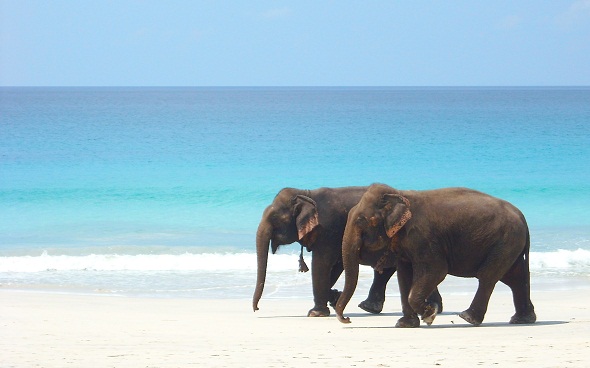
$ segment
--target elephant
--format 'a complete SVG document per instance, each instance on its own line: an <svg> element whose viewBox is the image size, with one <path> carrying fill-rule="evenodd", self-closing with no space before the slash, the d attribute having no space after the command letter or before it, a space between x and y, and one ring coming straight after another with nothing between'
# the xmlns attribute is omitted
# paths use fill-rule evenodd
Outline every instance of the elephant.
<svg viewBox="0 0 590 368"><path fill-rule="evenodd" d="M272 203L264 211L256 234L257 264L257 278L255 291L253 297L253 311L259 310L258 305L264 288L269 249L269 242L274 255L279 246L298 242L308 251L313 252L311 269L314 306L308 313L308 317L321 317L330 315L328 301L333 307L339 296L339 291L332 288L343 271L342 256L342 238L349 211L360 199L368 187L359 187L321 188L313 190L304 190L292 188L284 188L277 194ZM394 266L374 272L374 279L367 299L359 304L362 309L376 314L381 312L385 298L386 285L395 271ZM432 302L442 307L442 300L437 291L432 297ZM308 270L301 253L300 258L300 271L304 272Z"/></svg>
<svg viewBox="0 0 590 368"><path fill-rule="evenodd" d="M403 315L397 322L396 327L418 327L421 323L418 314L427 325L431 325L437 313L437 305L425 299L448 274L461 277L474 277L478 279L478 287L470 307L458 315L469 323L478 327L483 321L495 283L501 281L511 289L516 312L510 319L510 324L528 324L536 322L536 315L530 297L530 283L529 260L530 237L527 223L523 214L512 204L481 192L465 188L448 188L422 191L398 190L383 184L372 184L357 205L350 210L342 242L345 284L335 308L338 319L344 323L350 323L350 319L343 316L343 312L356 287L358 276L359 264L383 264L389 266L385 261L395 256Z"/></svg>

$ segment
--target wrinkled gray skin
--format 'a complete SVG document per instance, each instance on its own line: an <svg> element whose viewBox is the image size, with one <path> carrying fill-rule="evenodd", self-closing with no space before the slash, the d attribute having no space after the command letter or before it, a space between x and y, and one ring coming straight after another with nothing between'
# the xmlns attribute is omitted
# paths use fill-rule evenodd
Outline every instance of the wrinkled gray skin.
<svg viewBox="0 0 590 368"><path fill-rule="evenodd" d="M258 266L256 287L253 298L253 311L258 310L258 303L262 295L265 281L269 248L269 243L274 255L279 246L299 242L309 251L313 252L311 269L314 300L314 307L308 312L308 316L329 316L330 312L327 303L334 305L340 292L331 289L343 271L342 258L342 238L349 210L358 202L367 187L345 187L343 188L321 188L314 190L304 190L285 188L278 193L272 204L265 209L257 231L256 241ZM372 313L381 312L385 298L386 283L395 272L395 268L384 269L383 275L375 272L374 280L368 298L361 303L360 307Z"/></svg>
<svg viewBox="0 0 590 368"><path fill-rule="evenodd" d="M416 327L420 325L419 315L429 325L436 316L437 306L425 299L448 274L461 277L476 277L480 283L470 307L459 315L472 325L480 325L483 321L491 294L497 281L501 281L511 288L516 312L509 322L515 324L535 323L536 317L530 297L529 251L530 245L528 226L522 213L510 203L473 190L462 188L450 188L426 191L401 191L382 184L375 184L370 187L356 206L350 210L343 240L343 260L345 272L345 286L335 308L339 321L349 323L349 319L343 317L343 312L356 287L358 276L359 264L376 264L387 248L391 249L397 255L397 271L401 297L403 317L398 320L397 327Z"/></svg>

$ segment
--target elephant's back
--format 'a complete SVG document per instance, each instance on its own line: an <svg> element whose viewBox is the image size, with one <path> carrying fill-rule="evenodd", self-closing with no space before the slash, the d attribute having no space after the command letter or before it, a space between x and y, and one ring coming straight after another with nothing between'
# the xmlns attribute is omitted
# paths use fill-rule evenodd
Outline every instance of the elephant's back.
<svg viewBox="0 0 590 368"><path fill-rule="evenodd" d="M450 188L416 193L407 195L414 199L411 208L413 212L410 227L408 240L412 243L421 243L434 245L446 259L449 269L449 273L457 276L470 277L475 276L480 266L493 253L500 254L511 262L525 249L528 237L528 228L523 215L517 208L508 202L484 193L464 188Z"/></svg>
<svg viewBox="0 0 590 368"><path fill-rule="evenodd" d="M311 191L312 195L316 200L321 202L328 207L333 207L337 206L346 208L347 212L358 203L363 195L367 190L368 187L364 186L351 186L349 187L325 188L320 188Z"/></svg>
<svg viewBox="0 0 590 368"><path fill-rule="evenodd" d="M519 237L528 232L528 228L523 214L518 208L505 200L474 190L466 188L444 188L444 189L416 192L409 196L413 215L417 220L423 219L440 232L459 234L491 235L490 233L509 233Z"/></svg>
<svg viewBox="0 0 590 368"><path fill-rule="evenodd" d="M473 189L457 187L422 191L406 191L408 199L421 207L427 208L434 211L451 211L459 213L474 214L490 212L498 214L502 213L515 215L519 217L523 216L520 210L515 206L507 201Z"/></svg>
<svg viewBox="0 0 590 368"><path fill-rule="evenodd" d="M356 205L366 191L368 187L354 186L354 187L320 188L310 191L310 196L318 203L318 212L319 220L323 227L340 236L344 230L350 209Z"/></svg>

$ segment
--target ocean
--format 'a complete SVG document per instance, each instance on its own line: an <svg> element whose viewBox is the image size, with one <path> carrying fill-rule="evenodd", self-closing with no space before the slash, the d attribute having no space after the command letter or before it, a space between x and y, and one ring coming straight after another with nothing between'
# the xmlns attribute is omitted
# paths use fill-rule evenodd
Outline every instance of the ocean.
<svg viewBox="0 0 590 368"><path fill-rule="evenodd" d="M256 279L255 232L263 211L282 187L313 188L385 183L400 189L428 189L451 186L470 187L510 201L525 213L531 232L531 269L533 290L590 286L590 87L573 87L341 88L36 88L0 87L0 288L22 290L124 296L251 299ZM311 275L297 273L299 245L294 244L269 257L269 268L264 298L309 298L311 307ZM443 283L443 293L475 291L471 284L448 277ZM372 277L371 268L362 268L359 296L364 298ZM387 293L398 294L394 280Z"/></svg>

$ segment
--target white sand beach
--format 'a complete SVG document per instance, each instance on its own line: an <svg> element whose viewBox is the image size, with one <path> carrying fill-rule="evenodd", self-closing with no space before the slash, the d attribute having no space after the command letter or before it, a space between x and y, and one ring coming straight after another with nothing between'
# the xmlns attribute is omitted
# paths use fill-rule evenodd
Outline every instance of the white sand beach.
<svg viewBox="0 0 590 368"><path fill-rule="evenodd" d="M353 321L347 325L339 323L333 315L326 318L304 318L311 302L300 299L262 299L259 312L253 313L250 300L149 299L91 295L78 295L8 290L0 290L0 367L188 367L192 366L221 367L344 367L410 367L425 366L458 367L588 367L590 363L590 296L586 290L534 292L532 296L538 317L537 324L513 326L507 323L513 312L510 292L494 292L484 323L478 327L470 326L456 315L470 304L471 295L443 295L445 312L437 317L433 325L412 329L393 328L399 315L398 301L386 303L386 312L380 315L370 315L356 307L361 297L356 294L345 312Z"/></svg>

